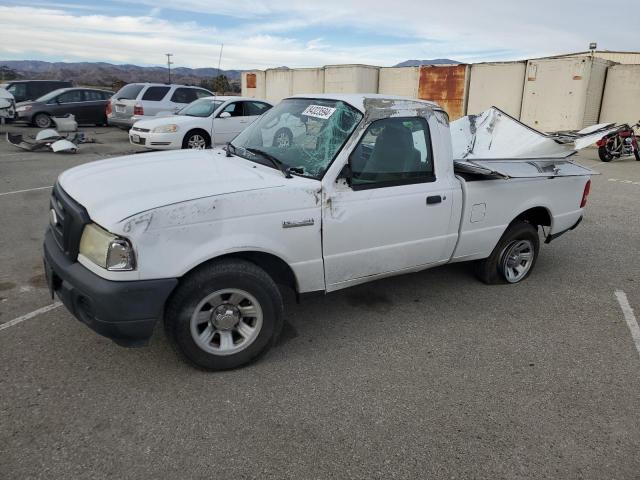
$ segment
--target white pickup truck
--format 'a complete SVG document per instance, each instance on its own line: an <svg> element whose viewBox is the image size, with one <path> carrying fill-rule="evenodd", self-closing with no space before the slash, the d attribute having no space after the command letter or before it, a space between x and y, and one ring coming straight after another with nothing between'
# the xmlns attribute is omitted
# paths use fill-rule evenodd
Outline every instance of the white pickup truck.
<svg viewBox="0 0 640 480"><path fill-rule="evenodd" d="M322 95L290 97L263 115L223 149L150 153L93 162L63 172L52 191L49 225L44 242L45 268L49 286L80 321L123 346L146 345L158 320L163 319L168 336L190 362L211 370L234 368L254 360L272 346L283 325L282 288L289 287L297 294L328 292L386 277L456 262L473 261L480 279L487 283L518 283L530 275L539 253L540 233L548 241L579 225L589 191L591 171L561 158L536 158L454 161L447 114L434 103L376 95ZM294 115L304 127L286 146L265 137L285 118L288 123Z"/></svg>

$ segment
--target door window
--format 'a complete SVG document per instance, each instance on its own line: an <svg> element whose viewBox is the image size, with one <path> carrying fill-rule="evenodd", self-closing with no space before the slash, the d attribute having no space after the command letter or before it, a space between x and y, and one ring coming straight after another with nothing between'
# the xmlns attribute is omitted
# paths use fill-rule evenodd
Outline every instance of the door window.
<svg viewBox="0 0 640 480"><path fill-rule="evenodd" d="M26 98L26 84L24 83L16 83L18 84L13 84L6 90L9 92L17 99L22 99Z"/></svg>
<svg viewBox="0 0 640 480"><path fill-rule="evenodd" d="M177 88L171 97L171 101L175 103L180 103L187 104L192 102L197 99L195 91L191 88Z"/></svg>
<svg viewBox="0 0 640 480"><path fill-rule="evenodd" d="M159 101L163 99L169 91L171 87L155 86L151 86L145 91L142 97L142 100L155 101Z"/></svg>
<svg viewBox="0 0 640 480"><path fill-rule="evenodd" d="M244 109L245 115L250 116L258 116L262 114L271 108L271 106L265 103L261 102L248 101L244 103Z"/></svg>
<svg viewBox="0 0 640 480"><path fill-rule="evenodd" d="M225 112L229 113L232 117L236 117L243 116L243 112L242 103L244 102L233 102L226 106L221 113Z"/></svg>
<svg viewBox="0 0 640 480"><path fill-rule="evenodd" d="M85 97L85 101L102 101L103 99L102 92L91 90L85 90L84 93Z"/></svg>
<svg viewBox="0 0 640 480"><path fill-rule="evenodd" d="M58 103L69 103L84 102L84 96L82 90L71 90L73 91L68 91L58 95L57 99Z"/></svg>
<svg viewBox="0 0 640 480"><path fill-rule="evenodd" d="M352 173L351 185L354 190L435 181L431 144L428 125L425 119L420 117L414 118L388 118L374 122L370 125L351 155L349 160Z"/></svg>

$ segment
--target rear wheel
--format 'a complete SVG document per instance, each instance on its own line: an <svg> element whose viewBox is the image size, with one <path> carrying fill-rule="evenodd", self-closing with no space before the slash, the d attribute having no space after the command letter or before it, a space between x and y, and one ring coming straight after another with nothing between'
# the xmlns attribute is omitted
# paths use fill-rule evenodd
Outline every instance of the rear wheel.
<svg viewBox="0 0 640 480"><path fill-rule="evenodd" d="M610 162L614 157L612 153L608 150L606 146L602 146L598 148L598 154L601 161L606 162Z"/></svg>
<svg viewBox="0 0 640 480"><path fill-rule="evenodd" d="M636 161L640 161L640 137L636 137L637 146L634 150L634 154Z"/></svg>
<svg viewBox="0 0 640 480"><path fill-rule="evenodd" d="M476 268L477 276L484 282L488 284L513 283L519 283L530 275L535 265L539 250L539 240L537 228L529 223L522 221L518 221L510 225L505 232L489 257L477 263Z"/></svg>
<svg viewBox="0 0 640 480"><path fill-rule="evenodd" d="M169 337L178 351L197 366L211 370L221 370L235 368L252 362L271 348L281 331L283 322L282 317L283 307L281 294L276 285L266 272L254 264L240 259L230 259L214 263L198 270L186 277L170 300L165 313L165 326Z"/></svg>
<svg viewBox="0 0 640 480"><path fill-rule="evenodd" d="M49 115L45 113L39 113L34 116L33 121L34 125L38 127L39 128L48 128L50 127L52 123L51 119Z"/></svg>

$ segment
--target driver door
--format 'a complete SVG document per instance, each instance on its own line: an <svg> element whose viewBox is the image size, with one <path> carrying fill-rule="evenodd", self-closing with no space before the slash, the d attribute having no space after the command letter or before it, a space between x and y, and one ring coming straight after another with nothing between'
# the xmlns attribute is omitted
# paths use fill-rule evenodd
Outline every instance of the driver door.
<svg viewBox="0 0 640 480"><path fill-rule="evenodd" d="M348 158L351 171L349 186L339 179L323 210L323 251L327 292L398 272L416 270L423 266L446 261L453 250L457 236L457 226L451 217L454 197L453 186L448 178L439 178L434 166L428 121L421 117L394 117L372 122Z"/></svg>
<svg viewBox="0 0 640 480"><path fill-rule="evenodd" d="M249 121L244 115L242 101L228 103L215 117L213 123L213 136L215 144L225 144L230 141L245 128Z"/></svg>

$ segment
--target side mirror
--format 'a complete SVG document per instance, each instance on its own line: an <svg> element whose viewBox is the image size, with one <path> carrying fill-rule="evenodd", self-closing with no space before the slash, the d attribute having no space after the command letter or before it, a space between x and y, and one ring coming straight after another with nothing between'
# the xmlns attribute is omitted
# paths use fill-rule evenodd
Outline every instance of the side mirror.
<svg viewBox="0 0 640 480"><path fill-rule="evenodd" d="M219 116L219 118L227 118L231 117L231 114L228 112L222 112Z"/></svg>

